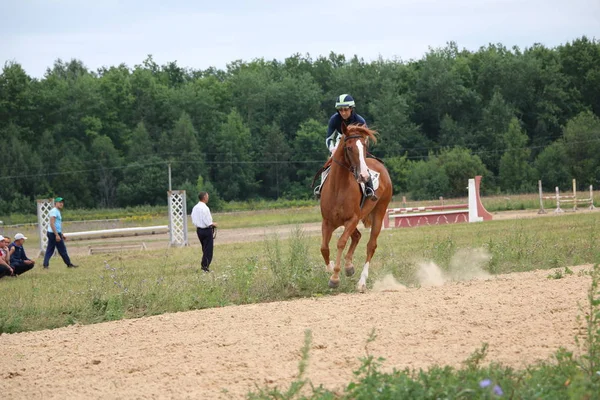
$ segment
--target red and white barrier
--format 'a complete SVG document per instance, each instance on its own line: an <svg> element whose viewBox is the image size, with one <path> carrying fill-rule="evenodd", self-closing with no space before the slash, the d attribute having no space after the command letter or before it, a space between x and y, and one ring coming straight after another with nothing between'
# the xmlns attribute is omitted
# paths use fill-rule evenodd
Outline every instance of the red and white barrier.
<svg viewBox="0 0 600 400"><path fill-rule="evenodd" d="M398 208L388 209L384 220L384 229L395 227L413 227L427 225L438 225L465 222L477 222L491 220L492 216L485 208L481 202L480 195L480 186L481 176L477 176L473 179L469 179L468 186L468 203L464 204L433 206Z"/></svg>

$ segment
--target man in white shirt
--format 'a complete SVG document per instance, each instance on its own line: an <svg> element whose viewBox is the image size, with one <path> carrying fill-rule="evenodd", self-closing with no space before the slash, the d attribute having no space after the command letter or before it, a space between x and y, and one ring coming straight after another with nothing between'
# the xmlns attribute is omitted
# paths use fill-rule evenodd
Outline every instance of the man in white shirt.
<svg viewBox="0 0 600 400"><path fill-rule="evenodd" d="M200 192L198 196L199 202L194 207L191 214L192 222L197 227L197 235L201 244L203 255L201 263L202 270L206 272L210 272L209 268L213 255L213 231L217 224L213 222L211 212L207 205L209 198L209 194L206 192Z"/></svg>

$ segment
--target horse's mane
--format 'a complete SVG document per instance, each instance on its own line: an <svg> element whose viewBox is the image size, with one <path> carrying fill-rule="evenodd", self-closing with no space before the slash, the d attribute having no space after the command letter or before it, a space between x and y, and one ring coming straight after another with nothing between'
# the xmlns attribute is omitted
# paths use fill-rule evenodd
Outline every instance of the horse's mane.
<svg viewBox="0 0 600 400"><path fill-rule="evenodd" d="M374 143L378 142L376 136L377 132L368 128L364 125L351 125L347 127L346 131L346 135L348 136L359 135L367 138Z"/></svg>

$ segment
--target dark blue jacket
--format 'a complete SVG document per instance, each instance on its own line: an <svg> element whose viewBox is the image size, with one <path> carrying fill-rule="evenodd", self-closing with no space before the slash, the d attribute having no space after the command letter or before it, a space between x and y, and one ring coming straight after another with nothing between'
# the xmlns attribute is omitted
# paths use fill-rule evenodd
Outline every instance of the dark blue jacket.
<svg viewBox="0 0 600 400"><path fill-rule="evenodd" d="M14 247L15 251L13 253L10 258L10 264L20 264L29 259L26 255L25 251L23 246L19 246L14 243L14 242L10 244L9 249L13 247Z"/></svg>
<svg viewBox="0 0 600 400"><path fill-rule="evenodd" d="M357 114L353 109L352 113L348 119L344 121L338 111L331 116L329 121L327 135L325 140L327 148L331 151L331 150L339 140L340 136L345 133L347 126L352 125L361 124L366 126L366 122L364 118Z"/></svg>

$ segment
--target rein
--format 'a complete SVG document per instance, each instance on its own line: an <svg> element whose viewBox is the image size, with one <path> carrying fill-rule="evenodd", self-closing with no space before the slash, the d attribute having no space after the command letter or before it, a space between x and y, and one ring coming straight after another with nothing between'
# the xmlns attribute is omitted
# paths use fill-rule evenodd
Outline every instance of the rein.
<svg viewBox="0 0 600 400"><path fill-rule="evenodd" d="M347 163L342 163L332 156L332 161L349 171L352 174L356 176L356 169L354 166L350 165L350 167L346 164L350 164L347 153L350 146L344 146L344 159ZM361 135L353 135L349 136L343 135L344 142L350 139L360 139L364 137ZM317 175L324 169L320 169L317 173L313 179L313 186ZM378 160L380 160L374 156L367 152L367 154Z"/></svg>
<svg viewBox="0 0 600 400"><path fill-rule="evenodd" d="M352 164L349 168L346 164L343 164L334 158L332 157L333 161L337 164L343 167L356 176L356 169ZM347 136L343 135L344 142L345 142L350 139L360 139L364 137L360 135L355 135ZM348 150L351 147L347 146L344 146L344 155L345 161L349 164L350 164L349 159L347 154Z"/></svg>

